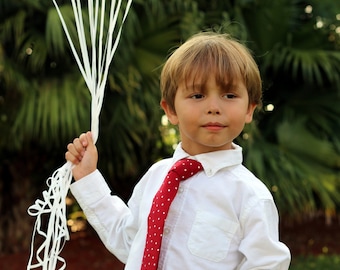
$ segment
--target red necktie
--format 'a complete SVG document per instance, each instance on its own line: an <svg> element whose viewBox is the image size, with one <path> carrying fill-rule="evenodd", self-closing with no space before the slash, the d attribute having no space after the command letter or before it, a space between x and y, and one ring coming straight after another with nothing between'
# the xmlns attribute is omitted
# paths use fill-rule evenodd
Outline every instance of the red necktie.
<svg viewBox="0 0 340 270"><path fill-rule="evenodd" d="M150 270L157 269L165 221L171 204L177 192L179 186L179 182L185 180L203 169L200 162L190 159L181 159L175 163L168 173L154 198L148 218L148 230L141 269L142 270Z"/></svg>

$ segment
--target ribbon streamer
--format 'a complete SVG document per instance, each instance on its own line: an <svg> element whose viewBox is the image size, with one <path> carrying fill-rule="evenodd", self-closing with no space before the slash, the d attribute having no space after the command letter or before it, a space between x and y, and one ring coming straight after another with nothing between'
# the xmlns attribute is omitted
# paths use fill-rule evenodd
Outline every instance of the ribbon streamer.
<svg viewBox="0 0 340 270"><path fill-rule="evenodd" d="M91 94L91 130L95 144L99 133L99 117L103 101L105 87L110 66L120 38L123 26L132 2L132 0L127 0L124 6L121 0L111 0L108 29L107 33L104 34L106 2L105 0L88 0L87 7L88 11L89 29L88 33L91 46L89 51L86 41L86 33L84 27L83 13L81 0L71 0L78 37L80 52L77 51L75 47L62 14L57 4L56 0L52 0L55 6L62 25L73 54L80 71ZM28 213L32 216L36 217L31 244L31 250L27 270L32 269L40 268L44 270L55 270L59 263L61 270L66 268L66 262L60 255L66 241L70 239L67 223L66 212L66 198L72 179L72 164L68 162L53 173L46 181L49 190L42 192L42 200L36 200L34 205L28 207ZM35 241L37 234L44 239L34 256ZM114 38L114 32L117 22L120 24ZM43 219L46 215L48 218L47 226L43 223ZM119 13L120 9L125 9L120 20Z"/></svg>

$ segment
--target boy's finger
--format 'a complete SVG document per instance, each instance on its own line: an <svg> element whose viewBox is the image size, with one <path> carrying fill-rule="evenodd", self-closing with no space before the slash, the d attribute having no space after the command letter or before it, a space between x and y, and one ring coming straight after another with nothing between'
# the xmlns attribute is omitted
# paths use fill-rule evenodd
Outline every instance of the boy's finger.
<svg viewBox="0 0 340 270"><path fill-rule="evenodd" d="M86 134L86 139L87 137L88 144L92 144L90 145L94 144L93 139L92 132L90 131L89 130Z"/></svg>
<svg viewBox="0 0 340 270"><path fill-rule="evenodd" d="M81 154L83 154L85 148L84 144L81 140L80 138L76 138L75 140L74 138L72 145L73 143L74 150Z"/></svg>
<svg viewBox="0 0 340 270"><path fill-rule="evenodd" d="M89 142L88 139L87 135L86 133L82 133L79 137L79 140L82 146L82 147L86 148L87 147Z"/></svg>
<svg viewBox="0 0 340 270"><path fill-rule="evenodd" d="M76 159L81 160L84 152L84 150L82 147L81 150L78 150L75 145L74 143L69 143L67 147L70 157L71 159L71 156L75 157Z"/></svg>
<svg viewBox="0 0 340 270"><path fill-rule="evenodd" d="M79 164L80 160L76 157L69 151L68 150L65 154L65 159L76 165Z"/></svg>

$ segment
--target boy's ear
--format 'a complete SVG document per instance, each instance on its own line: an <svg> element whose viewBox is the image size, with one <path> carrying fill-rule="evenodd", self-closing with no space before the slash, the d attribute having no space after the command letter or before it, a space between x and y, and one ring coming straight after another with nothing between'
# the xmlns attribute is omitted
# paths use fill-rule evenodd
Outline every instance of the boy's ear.
<svg viewBox="0 0 340 270"><path fill-rule="evenodd" d="M172 109L167 102L163 99L162 99L160 103L160 104L164 111L167 117L171 124L176 125L178 124L178 119L177 115Z"/></svg>
<svg viewBox="0 0 340 270"><path fill-rule="evenodd" d="M249 104L248 109L246 114L245 123L249 123L252 122L254 112L257 106L257 104Z"/></svg>

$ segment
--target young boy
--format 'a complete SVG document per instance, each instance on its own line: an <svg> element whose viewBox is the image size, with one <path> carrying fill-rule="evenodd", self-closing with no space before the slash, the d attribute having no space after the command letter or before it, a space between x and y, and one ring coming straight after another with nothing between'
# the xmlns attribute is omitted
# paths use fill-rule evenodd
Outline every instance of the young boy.
<svg viewBox="0 0 340 270"><path fill-rule="evenodd" d="M245 124L251 122L254 110L261 101L261 80L258 68L247 48L225 35L210 33L201 33L194 36L177 49L169 58L163 68L161 76L162 107L171 123L178 126L182 140L172 157L155 163L147 172L136 186L127 206L119 197L110 195L110 190L103 177L97 169L97 151L89 131L69 144L66 159L75 164L73 175L76 181L71 187L71 191L78 201L89 221L99 235L105 246L125 264L127 269L206 270L231 269L284 270L288 269L290 261L290 251L278 238L278 213L270 193L263 183L242 165L242 148L232 142L241 132ZM185 158L200 162L197 168L202 170L180 183L168 213L163 213L166 218L159 234L160 240L150 240L152 216L154 211L150 211L157 203L154 198L160 188L169 169L179 160ZM146 262L147 257L153 257L154 262Z"/></svg>

